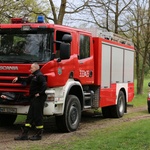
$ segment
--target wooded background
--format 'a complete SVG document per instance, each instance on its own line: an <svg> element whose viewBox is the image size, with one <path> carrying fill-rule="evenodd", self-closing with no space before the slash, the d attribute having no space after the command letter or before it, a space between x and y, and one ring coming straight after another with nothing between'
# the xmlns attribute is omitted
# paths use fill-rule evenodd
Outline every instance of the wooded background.
<svg viewBox="0 0 150 150"><path fill-rule="evenodd" d="M0 0L0 23L10 23L10 18L15 17L28 17L29 22L36 22L37 16L40 15L46 16L45 17L46 22L65 25L81 28L96 28L102 31L107 31L116 33L121 35L133 41L135 48L135 77L137 80L137 94L143 94L143 83L145 77L150 77L149 73L150 63L150 0Z"/></svg>

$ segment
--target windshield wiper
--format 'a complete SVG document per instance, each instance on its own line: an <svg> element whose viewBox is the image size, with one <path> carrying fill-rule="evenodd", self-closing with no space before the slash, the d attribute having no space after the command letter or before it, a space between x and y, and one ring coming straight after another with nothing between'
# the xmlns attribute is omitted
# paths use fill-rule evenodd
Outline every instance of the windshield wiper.
<svg viewBox="0 0 150 150"><path fill-rule="evenodd" d="M13 63L15 61L11 60L2 60L1 58L0 63Z"/></svg>
<svg viewBox="0 0 150 150"><path fill-rule="evenodd" d="M26 63L30 63L39 62L43 62L43 60L38 60L32 59L30 60L24 59L23 58L21 62Z"/></svg>

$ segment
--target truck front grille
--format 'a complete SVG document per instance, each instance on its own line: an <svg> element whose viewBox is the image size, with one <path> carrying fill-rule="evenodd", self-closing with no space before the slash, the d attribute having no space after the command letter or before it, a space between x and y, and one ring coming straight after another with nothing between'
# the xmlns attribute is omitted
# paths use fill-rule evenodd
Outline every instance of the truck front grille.
<svg viewBox="0 0 150 150"><path fill-rule="evenodd" d="M0 98L0 103L13 103L11 104L17 103L21 103L25 101L29 101L26 99L28 99L29 93L29 87L27 86L25 86L20 83L12 83L12 81L15 77L19 76L25 78L29 75L27 74L22 74L24 73L18 74L13 73L8 74L10 73L0 73L0 95L7 93L11 93L15 94L15 99L10 101L10 100Z"/></svg>

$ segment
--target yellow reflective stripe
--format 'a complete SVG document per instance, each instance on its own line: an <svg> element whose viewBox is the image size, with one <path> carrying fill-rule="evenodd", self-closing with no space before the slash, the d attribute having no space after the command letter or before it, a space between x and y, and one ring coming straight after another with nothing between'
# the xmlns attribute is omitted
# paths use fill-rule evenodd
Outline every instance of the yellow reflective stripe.
<svg viewBox="0 0 150 150"><path fill-rule="evenodd" d="M31 124L25 124L25 127L31 127Z"/></svg>
<svg viewBox="0 0 150 150"><path fill-rule="evenodd" d="M43 125L41 126L36 126L36 129L43 129L44 126Z"/></svg>

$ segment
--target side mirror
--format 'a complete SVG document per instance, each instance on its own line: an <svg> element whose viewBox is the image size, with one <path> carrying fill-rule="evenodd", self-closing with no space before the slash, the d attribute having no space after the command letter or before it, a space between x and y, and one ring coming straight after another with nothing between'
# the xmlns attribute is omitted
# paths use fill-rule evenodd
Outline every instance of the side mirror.
<svg viewBox="0 0 150 150"><path fill-rule="evenodd" d="M61 43L60 46L60 58L61 60L65 59L69 59L70 57L70 44L68 43Z"/></svg>
<svg viewBox="0 0 150 150"><path fill-rule="evenodd" d="M149 88L150 86L150 81L148 84Z"/></svg>
<svg viewBox="0 0 150 150"><path fill-rule="evenodd" d="M66 43L71 43L72 39L72 36L69 34L64 34L62 38L62 41Z"/></svg>
<svg viewBox="0 0 150 150"><path fill-rule="evenodd" d="M70 44L72 40L72 36L69 34L64 34L62 38L62 41L60 45L60 58L61 60L65 59L69 59L70 57L70 50L71 52L70 48Z"/></svg>

